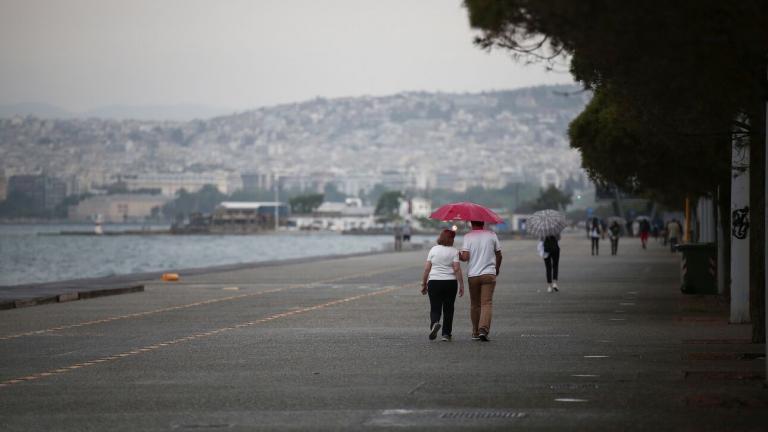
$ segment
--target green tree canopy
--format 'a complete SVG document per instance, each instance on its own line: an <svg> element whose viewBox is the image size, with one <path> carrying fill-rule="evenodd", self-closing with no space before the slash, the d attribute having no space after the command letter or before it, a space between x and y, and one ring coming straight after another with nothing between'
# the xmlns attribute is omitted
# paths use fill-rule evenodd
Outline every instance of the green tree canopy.
<svg viewBox="0 0 768 432"><path fill-rule="evenodd" d="M682 164L675 167L685 178L666 182L665 188L676 187L685 193L690 186L685 177L713 178L724 175L717 163L711 164L704 156L723 154L712 147L729 147L734 121L740 113L746 113L751 122L745 130L758 142L764 142L764 103L766 92L766 55L768 51L768 9L762 0L731 2L712 0L689 2L582 0L466 0L471 25L483 31L475 43L486 49L501 48L527 60L543 60L555 68L570 56L570 71L589 89L611 94L596 102L590 118L580 124L572 137L598 136L594 143L582 139L578 142L587 170L599 179L614 170L642 171L618 159L611 167L598 159L607 157L602 152L611 139L612 157L630 153L640 145L648 153L679 162L681 153L702 163L692 171ZM636 176L633 181L643 183L647 178ZM602 118L612 117L613 122L597 121Z"/></svg>
<svg viewBox="0 0 768 432"><path fill-rule="evenodd" d="M387 191L380 196L375 209L375 214L380 216L391 217L397 215L400 205L400 201L403 196L400 191Z"/></svg>
<svg viewBox="0 0 768 432"><path fill-rule="evenodd" d="M291 198L289 201L292 213L297 213L302 214L311 213L317 209L324 201L324 194L309 194L307 195L302 195Z"/></svg>
<svg viewBox="0 0 768 432"><path fill-rule="evenodd" d="M181 214L188 215L192 213L211 213L217 205L226 200L227 196L219 191L215 185L206 184L198 192L190 193L183 189L178 192L176 199L165 205L162 212L169 217L175 217Z"/></svg>
<svg viewBox="0 0 768 432"><path fill-rule="evenodd" d="M552 184L548 188L540 190L540 195L535 200L524 203L519 207L519 211L526 212L532 212L540 210L551 209L565 211L566 207L572 203L571 194L561 191Z"/></svg>

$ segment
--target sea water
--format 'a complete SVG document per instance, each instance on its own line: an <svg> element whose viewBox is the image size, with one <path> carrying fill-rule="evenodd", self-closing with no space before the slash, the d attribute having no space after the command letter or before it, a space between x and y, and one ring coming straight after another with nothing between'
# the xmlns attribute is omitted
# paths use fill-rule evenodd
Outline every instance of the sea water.
<svg viewBox="0 0 768 432"><path fill-rule="evenodd" d="M63 231L93 232L93 225L0 225L0 286L57 281L178 269L201 268L220 265L272 261L289 259L380 251L392 248L393 237L384 235L344 235L328 232L284 232L249 235L58 235ZM106 225L105 232L146 228L160 230L168 227L145 227L126 225ZM414 243L434 241L431 237L413 236Z"/></svg>

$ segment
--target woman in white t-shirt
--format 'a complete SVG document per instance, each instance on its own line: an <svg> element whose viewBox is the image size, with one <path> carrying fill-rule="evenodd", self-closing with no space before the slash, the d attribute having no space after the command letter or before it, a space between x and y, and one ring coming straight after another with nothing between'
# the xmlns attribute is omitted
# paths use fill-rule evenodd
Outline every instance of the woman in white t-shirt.
<svg viewBox="0 0 768 432"><path fill-rule="evenodd" d="M431 307L430 316L430 328L429 339L433 340L437 337L437 333L441 328L440 319L442 314L443 322L442 329L442 341L451 341L455 297L456 299L457 292L460 298L464 293L464 283L457 249L453 247L455 232L447 229L442 231L437 240L438 244L431 249L428 255L424 270L421 288L422 295L428 293Z"/></svg>

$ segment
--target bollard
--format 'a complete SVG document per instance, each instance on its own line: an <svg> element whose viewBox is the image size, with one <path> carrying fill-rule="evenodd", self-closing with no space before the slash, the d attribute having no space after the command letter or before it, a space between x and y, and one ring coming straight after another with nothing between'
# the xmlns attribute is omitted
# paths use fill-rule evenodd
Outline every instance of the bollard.
<svg viewBox="0 0 768 432"><path fill-rule="evenodd" d="M161 280L166 281L178 281L179 279L179 274L175 273L165 273L161 276Z"/></svg>

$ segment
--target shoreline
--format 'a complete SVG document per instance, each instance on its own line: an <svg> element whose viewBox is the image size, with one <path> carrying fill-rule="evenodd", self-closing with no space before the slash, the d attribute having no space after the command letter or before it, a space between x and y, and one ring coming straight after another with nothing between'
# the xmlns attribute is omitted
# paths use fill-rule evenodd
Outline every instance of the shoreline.
<svg viewBox="0 0 768 432"><path fill-rule="evenodd" d="M189 276L264 267L291 265L327 260L332 260L368 256L394 252L394 250L383 249L376 251L370 251L345 254L320 255L297 258L279 259L275 260L226 264L213 266L170 269L165 270L87 278L14 285L0 285L0 291L31 289L71 289L77 287L87 287L145 282L159 281L163 273L177 273L181 276ZM415 243L413 249L404 251L405 252L423 250L426 245Z"/></svg>

